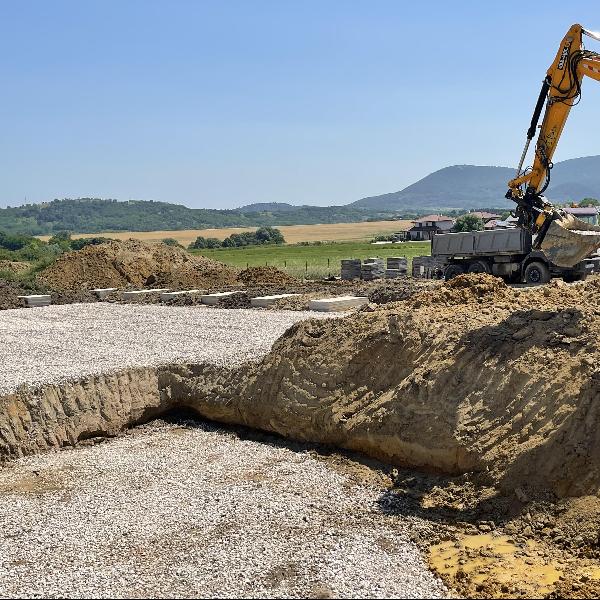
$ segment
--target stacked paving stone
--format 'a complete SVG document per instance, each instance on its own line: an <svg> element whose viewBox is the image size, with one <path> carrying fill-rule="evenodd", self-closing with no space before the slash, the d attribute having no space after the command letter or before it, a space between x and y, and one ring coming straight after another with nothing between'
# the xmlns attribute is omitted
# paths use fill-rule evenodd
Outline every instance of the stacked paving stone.
<svg viewBox="0 0 600 600"><path fill-rule="evenodd" d="M412 277L430 279L439 279L443 277L444 264L443 260L437 259L430 256L423 256L419 257L414 257L412 263Z"/></svg>
<svg viewBox="0 0 600 600"><path fill-rule="evenodd" d="M341 262L341 279L346 280L361 279L361 259L343 259Z"/></svg>
<svg viewBox="0 0 600 600"><path fill-rule="evenodd" d="M385 277L389 279L396 278L407 275L408 267L408 262L406 257L387 257L387 264L385 272Z"/></svg>
<svg viewBox="0 0 600 600"><path fill-rule="evenodd" d="M383 278L385 275L385 271L384 260L381 258L367 258L364 262L361 269L361 278L366 281L371 281L377 279Z"/></svg>

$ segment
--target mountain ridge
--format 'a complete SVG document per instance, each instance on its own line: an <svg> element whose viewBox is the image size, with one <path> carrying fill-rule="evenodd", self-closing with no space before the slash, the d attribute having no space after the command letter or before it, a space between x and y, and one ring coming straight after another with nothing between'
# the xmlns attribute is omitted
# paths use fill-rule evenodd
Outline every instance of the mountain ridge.
<svg viewBox="0 0 600 600"><path fill-rule="evenodd" d="M504 207L509 208L513 206L512 202L504 198L508 181L515 176L515 168L496 166L463 165L452 165L433 172L414 183L399 191L363 198L347 205L359 208L386 210L406 210L417 205L421 208L470 209L485 206ZM546 194L550 200L562 203L581 200L585 197L593 197L600 198L600 155L570 159L556 163L551 171L551 182Z"/></svg>

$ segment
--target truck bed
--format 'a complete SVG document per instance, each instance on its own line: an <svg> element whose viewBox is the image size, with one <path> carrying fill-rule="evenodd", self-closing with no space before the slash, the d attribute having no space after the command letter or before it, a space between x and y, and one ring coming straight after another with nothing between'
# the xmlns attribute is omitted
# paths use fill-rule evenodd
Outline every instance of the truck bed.
<svg viewBox="0 0 600 600"><path fill-rule="evenodd" d="M511 229L442 234L434 235L432 241L432 256L436 257L497 255L506 254L525 254L531 251L531 234L520 228Z"/></svg>

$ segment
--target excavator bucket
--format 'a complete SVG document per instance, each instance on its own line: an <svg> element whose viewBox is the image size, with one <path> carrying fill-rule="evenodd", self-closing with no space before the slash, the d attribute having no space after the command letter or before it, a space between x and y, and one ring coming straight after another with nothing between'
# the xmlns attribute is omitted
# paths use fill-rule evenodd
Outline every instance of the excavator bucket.
<svg viewBox="0 0 600 600"><path fill-rule="evenodd" d="M551 262L560 267L572 267L595 251L600 247L600 226L592 225L576 218L572 215L560 212L558 216L551 223L539 246Z"/></svg>

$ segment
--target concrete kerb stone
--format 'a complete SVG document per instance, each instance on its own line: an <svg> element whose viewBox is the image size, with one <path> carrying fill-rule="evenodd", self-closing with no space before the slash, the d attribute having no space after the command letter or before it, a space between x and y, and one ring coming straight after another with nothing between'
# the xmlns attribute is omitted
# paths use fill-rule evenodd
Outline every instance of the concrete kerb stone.
<svg viewBox="0 0 600 600"><path fill-rule="evenodd" d="M252 307L267 307L275 304L278 300L295 296L299 296L301 294L293 293L288 293L286 294L282 294L266 296L251 298L250 302Z"/></svg>
<svg viewBox="0 0 600 600"><path fill-rule="evenodd" d="M17 297L22 300L25 306L29 307L33 307L48 306L51 304L51 295L24 295Z"/></svg>
<svg viewBox="0 0 600 600"><path fill-rule="evenodd" d="M359 307L369 302L367 297L347 296L340 296L342 297L337 297L314 300L309 301L309 310L324 312L331 312L349 309Z"/></svg>

